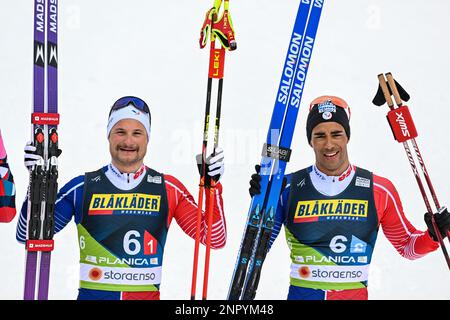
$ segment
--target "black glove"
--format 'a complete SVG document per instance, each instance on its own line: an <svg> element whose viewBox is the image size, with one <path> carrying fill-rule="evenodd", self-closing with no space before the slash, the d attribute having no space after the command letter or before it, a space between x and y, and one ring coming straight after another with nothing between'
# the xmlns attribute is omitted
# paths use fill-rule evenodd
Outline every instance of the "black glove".
<svg viewBox="0 0 450 320"><path fill-rule="evenodd" d="M224 154L222 148L216 147L214 153L207 157L205 161L206 167L206 174L204 182L206 187L211 187L211 177L215 182L219 181L224 172ZM196 158L198 170L200 175L202 175L202 154L197 154Z"/></svg>
<svg viewBox="0 0 450 320"><path fill-rule="evenodd" d="M260 183L261 181L261 177L259 174L261 168L260 165L255 165L255 167L256 173L252 174L251 176L249 192L251 197L261 193L261 187Z"/></svg>
<svg viewBox="0 0 450 320"><path fill-rule="evenodd" d="M442 207L439 211L438 213L433 214L435 221L443 239L447 236L447 233L450 229L450 213L449 213L447 208L446 207ZM432 237L434 241L438 241L438 239L433 227L431 219L431 214L429 213L425 213L424 218L428 228L428 231L431 237Z"/></svg>
<svg viewBox="0 0 450 320"><path fill-rule="evenodd" d="M260 183L261 181L261 177L259 174L261 169L261 165L255 165L255 167L256 173L252 174L251 176L249 192L251 197L261 193L261 187ZM283 177L283 179L280 193L280 197L286 187L287 181L286 177Z"/></svg>

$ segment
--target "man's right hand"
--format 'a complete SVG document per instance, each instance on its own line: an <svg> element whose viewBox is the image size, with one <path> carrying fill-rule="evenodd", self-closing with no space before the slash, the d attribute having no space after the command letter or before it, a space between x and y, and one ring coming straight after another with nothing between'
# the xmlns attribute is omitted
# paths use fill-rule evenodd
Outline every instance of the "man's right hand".
<svg viewBox="0 0 450 320"><path fill-rule="evenodd" d="M251 176L249 192L251 197L253 197L256 195L261 193L261 186L260 181L261 183L261 177L259 173L260 173L261 167L260 165L255 165L255 169L256 173L252 174ZM282 188L281 186L280 197L286 187L287 181L286 177L283 177Z"/></svg>
<svg viewBox="0 0 450 320"><path fill-rule="evenodd" d="M256 173L252 174L251 176L249 192L251 197L261 193L261 187L260 183L261 181L261 177L259 174L261 167L260 165L255 165L255 167Z"/></svg>
<svg viewBox="0 0 450 320"><path fill-rule="evenodd" d="M24 149L24 164L26 168L27 168L30 172L34 166L43 162L43 160L42 156L36 154L36 148L31 141L28 141L25 146Z"/></svg>
<svg viewBox="0 0 450 320"><path fill-rule="evenodd" d="M36 148L31 141L28 141L25 146L24 149L24 164L26 168L30 171L32 170L35 165L38 165L43 163L43 159L41 155L36 154ZM59 157L62 152L58 147L56 157Z"/></svg>

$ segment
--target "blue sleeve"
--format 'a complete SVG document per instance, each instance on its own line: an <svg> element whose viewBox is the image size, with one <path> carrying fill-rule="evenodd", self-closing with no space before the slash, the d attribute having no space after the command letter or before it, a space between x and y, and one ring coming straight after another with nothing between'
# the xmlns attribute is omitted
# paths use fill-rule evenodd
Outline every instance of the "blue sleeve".
<svg viewBox="0 0 450 320"><path fill-rule="evenodd" d="M286 186L281 195L279 201L275 217L274 225L269 243L269 250L277 237L286 219L288 206L288 201L290 190L291 178L291 174L285 176L287 181L286 182Z"/></svg>
<svg viewBox="0 0 450 320"><path fill-rule="evenodd" d="M84 174L73 179L66 184L59 190L55 204L55 211L54 215L55 223L55 233L60 231L69 223L73 216L75 216L75 222L78 223L81 221L82 213L82 203L84 179ZM16 237L17 241L24 243L26 239L27 211L28 203L27 198L26 198L22 206L16 232Z"/></svg>

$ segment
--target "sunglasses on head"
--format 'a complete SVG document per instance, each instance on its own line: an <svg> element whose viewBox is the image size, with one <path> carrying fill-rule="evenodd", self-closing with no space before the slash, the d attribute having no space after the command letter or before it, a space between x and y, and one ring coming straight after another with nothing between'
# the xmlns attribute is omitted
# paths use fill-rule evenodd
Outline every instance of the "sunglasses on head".
<svg viewBox="0 0 450 320"><path fill-rule="evenodd" d="M126 107L129 105L131 105L140 110L150 115L150 111L148 105L141 99L137 97L131 96L126 96L119 99L115 102L111 108L109 115L110 116L113 111L116 111Z"/></svg>
<svg viewBox="0 0 450 320"><path fill-rule="evenodd" d="M347 114L347 116L350 120L351 113L350 108L349 109L347 102L342 99L338 97L332 96L325 96L317 98L315 100L311 102L309 110L310 111L316 106L318 106L325 103L331 103L337 107L344 109Z"/></svg>

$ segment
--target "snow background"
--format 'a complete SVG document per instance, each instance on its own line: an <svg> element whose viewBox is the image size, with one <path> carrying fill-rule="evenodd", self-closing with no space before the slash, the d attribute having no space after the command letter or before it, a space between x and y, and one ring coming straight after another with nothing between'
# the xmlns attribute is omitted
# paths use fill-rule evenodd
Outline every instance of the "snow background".
<svg viewBox="0 0 450 320"><path fill-rule="evenodd" d="M198 176L193 156L200 152L207 76L208 50L199 50L198 38L204 15L213 1L172 1L66 0L59 3L59 106L61 115L60 136L60 187L75 176L98 168L109 161L106 127L108 108L118 97L130 94L140 96L150 104L152 113L152 134L146 163L157 170L174 175L182 181L196 198L198 191ZM426 229L423 219L425 207L402 147L394 141L385 118L387 106L376 108L370 103L377 88L377 74L390 71L412 95L409 105L419 133L418 142L441 203L448 204L450 192L446 162L450 155L447 126L450 103L449 94L450 46L443 36L450 30L450 2L445 0L420 1L416 0L327 0L324 8L293 141L293 153L288 172L310 165L314 159L304 133L308 103L318 95L333 94L345 98L352 109L351 127L352 131L349 152L351 162L392 180L400 194L407 217L419 229ZM260 161L260 151L265 137L299 0L246 0L230 2L230 8L236 32L238 50L227 54L224 86L220 144L225 151L226 170L222 181L228 230L228 243L224 249L212 252L209 299L222 299L226 297L250 201L247 189L254 165ZM28 174L22 163L23 147L30 136L30 108L32 101L32 68L33 0L11 1L1 0L0 19L0 94L0 124L17 188L17 206L20 207L26 193ZM440 250L416 261L409 261L401 257L380 232L371 267L369 299L449 299L449 274ZM161 290L161 299L189 299L194 243L173 222L167 241ZM52 255L50 299L75 299L78 286L78 251L75 224L71 223L64 231L56 236L56 248ZM22 299L25 250L14 240L17 218L10 224L0 225L0 299ZM289 253L282 232L265 261L257 299L285 299L289 282ZM197 293L201 295L202 273L200 269Z"/></svg>

